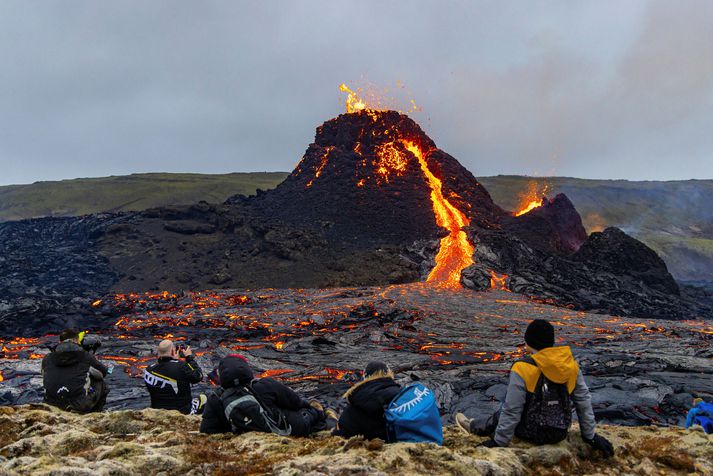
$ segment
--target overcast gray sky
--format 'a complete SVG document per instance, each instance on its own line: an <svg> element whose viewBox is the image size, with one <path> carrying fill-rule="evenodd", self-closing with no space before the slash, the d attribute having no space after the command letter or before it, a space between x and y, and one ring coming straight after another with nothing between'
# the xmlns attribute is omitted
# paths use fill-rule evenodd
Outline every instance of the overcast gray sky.
<svg viewBox="0 0 713 476"><path fill-rule="evenodd" d="M713 178L713 1L453 1L122 1L50 1L0 0L0 184L159 171L219 173L237 171L292 170L314 137L315 127L344 110L338 84L364 78L422 106L413 116L440 148L454 156L476 175L508 174L563 175L591 178L660 179Z"/></svg>

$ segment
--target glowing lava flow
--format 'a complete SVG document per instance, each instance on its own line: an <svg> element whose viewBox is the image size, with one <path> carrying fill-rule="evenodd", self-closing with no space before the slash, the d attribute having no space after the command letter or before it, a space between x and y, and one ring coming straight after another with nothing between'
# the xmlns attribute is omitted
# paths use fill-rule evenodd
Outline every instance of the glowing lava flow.
<svg viewBox="0 0 713 476"><path fill-rule="evenodd" d="M528 190L523 196L517 211L514 215L518 217L542 206L549 188L549 186L545 184L540 191L537 182L531 182L529 185Z"/></svg>
<svg viewBox="0 0 713 476"><path fill-rule="evenodd" d="M422 170L431 189L431 198L436 219L438 225L449 230L450 234L441 239L440 247L435 259L436 265L429 274L427 281L446 287L456 288L460 287L461 270L474 263L472 257L474 250L462 228L469 225L469 221L465 215L455 207L443 196L441 180L434 176L429 169L422 151L418 145L413 142L404 140L403 144L419 161Z"/></svg>
<svg viewBox="0 0 713 476"><path fill-rule="evenodd" d="M526 207L519 211L515 213L515 216L520 216L525 214L531 211L536 208L540 207L542 203L541 200L532 200Z"/></svg>

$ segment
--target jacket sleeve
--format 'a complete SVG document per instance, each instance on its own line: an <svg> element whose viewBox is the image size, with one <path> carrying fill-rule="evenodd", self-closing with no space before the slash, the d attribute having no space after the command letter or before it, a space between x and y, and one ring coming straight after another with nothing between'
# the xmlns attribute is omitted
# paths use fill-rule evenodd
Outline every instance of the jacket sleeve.
<svg viewBox="0 0 713 476"><path fill-rule="evenodd" d="M202 380L203 376L202 370L195 359L191 356L186 358L185 362L182 363L181 368L185 378L192 384L198 383Z"/></svg>
<svg viewBox="0 0 713 476"><path fill-rule="evenodd" d="M283 409L290 410L297 410L308 407L310 405L290 388L278 381L271 379L264 379L269 381L271 386L274 390L275 398L275 404Z"/></svg>
<svg viewBox="0 0 713 476"><path fill-rule="evenodd" d="M105 378L108 373L108 368L98 360L94 354L88 352L85 354L87 354L89 361L89 365L94 368L101 372Z"/></svg>
<svg viewBox="0 0 713 476"><path fill-rule="evenodd" d="M522 377L515 372L511 370L505 401L503 405L497 427L493 438L498 445L503 447L508 445L515 434L515 430L521 419L527 396L527 391L525 383Z"/></svg>
<svg viewBox="0 0 713 476"><path fill-rule="evenodd" d="M226 433L231 431L231 426L224 414L223 406L219 398L214 394L208 398L202 417L200 428L200 432L209 434Z"/></svg>
<svg viewBox="0 0 713 476"><path fill-rule="evenodd" d="M584 379L581 370L578 375L575 388L571 395L571 399L575 405L576 411L578 418L582 437L587 440L591 440L595 434L595 418L591 403L591 395Z"/></svg>

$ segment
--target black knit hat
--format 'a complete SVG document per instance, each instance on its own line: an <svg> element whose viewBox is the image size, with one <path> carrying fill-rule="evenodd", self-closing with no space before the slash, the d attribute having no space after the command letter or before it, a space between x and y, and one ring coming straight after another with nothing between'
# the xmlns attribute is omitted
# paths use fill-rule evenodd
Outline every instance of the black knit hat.
<svg viewBox="0 0 713 476"><path fill-rule="evenodd" d="M368 363L364 371L364 377L368 377L379 372L386 374L390 371L387 364L379 361L373 361Z"/></svg>
<svg viewBox="0 0 713 476"><path fill-rule="evenodd" d="M545 348L554 346L554 328L548 321L541 319L536 319L529 324L525 332L524 338L527 345L539 351Z"/></svg>

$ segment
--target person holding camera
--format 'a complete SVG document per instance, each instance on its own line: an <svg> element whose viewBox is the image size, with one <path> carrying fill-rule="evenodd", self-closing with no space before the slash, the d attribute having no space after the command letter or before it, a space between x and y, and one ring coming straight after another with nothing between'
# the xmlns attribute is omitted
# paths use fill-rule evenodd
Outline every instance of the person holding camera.
<svg viewBox="0 0 713 476"><path fill-rule="evenodd" d="M184 414L201 414L207 398L202 394L193 399L190 385L198 383L202 380L203 374L192 353L190 346L182 347L176 347L171 340L166 339L160 342L157 352L158 356L158 361L147 368L144 373L144 380L151 398L151 408L177 410Z"/></svg>
<svg viewBox="0 0 713 476"><path fill-rule="evenodd" d="M60 343L47 355L43 358L42 367L43 386L45 391L44 402L62 409L81 413L100 412L104 407L109 390L104 379L109 370L106 366L99 362L94 354L100 345L98 339L84 338L84 332L79 332L73 329L66 329L59 334Z"/></svg>

